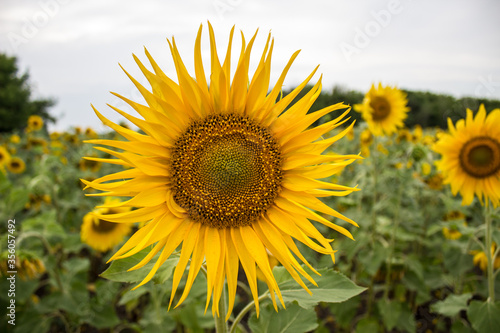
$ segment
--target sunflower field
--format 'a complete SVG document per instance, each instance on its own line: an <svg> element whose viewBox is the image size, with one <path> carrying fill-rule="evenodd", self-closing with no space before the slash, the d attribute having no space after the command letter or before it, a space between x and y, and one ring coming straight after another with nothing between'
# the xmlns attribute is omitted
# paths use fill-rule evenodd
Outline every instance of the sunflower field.
<svg viewBox="0 0 500 333"><path fill-rule="evenodd" d="M98 133L91 128L76 127L64 132L49 132L41 117L31 116L23 130L0 134L0 304L5 314L1 319L2 332L450 332L497 332L500 325L499 281L500 261L500 109L466 109L464 119L449 120L446 128L404 125L413 111L405 93L395 87L373 84L362 100L347 100L319 109L309 110L320 94L322 84L308 85L310 77L287 95L281 94L281 85L268 86L272 45L269 41L254 76L247 73L252 39L242 51L233 79L227 59L217 60L214 37L210 29L212 51L210 85L206 81L199 51L195 52L196 80L187 73L173 41L170 45L180 83L167 78L146 50L154 74L137 61L151 85L150 91L131 78L148 103L148 107L122 98L143 116L143 120L116 109L128 121L116 125L94 110L111 131ZM164 109L187 110L183 113L167 113ZM234 111L210 113L215 108Z"/></svg>

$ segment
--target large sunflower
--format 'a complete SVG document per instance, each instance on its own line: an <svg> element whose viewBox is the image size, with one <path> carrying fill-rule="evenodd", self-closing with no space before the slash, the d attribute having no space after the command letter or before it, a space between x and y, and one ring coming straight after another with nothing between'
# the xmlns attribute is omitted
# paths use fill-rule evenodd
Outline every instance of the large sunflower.
<svg viewBox="0 0 500 333"><path fill-rule="evenodd" d="M442 159L435 163L444 176L444 184L451 184L452 194L462 193L462 205L469 205L473 200L475 194L483 204L483 199L487 205L489 199L496 208L500 203L500 109L496 109L486 115L485 105L481 105L475 117L472 111L468 108L466 119L461 119L454 125L448 117L449 133L442 133L433 147L434 150L442 155Z"/></svg>
<svg viewBox="0 0 500 333"><path fill-rule="evenodd" d="M362 104L358 104L354 106L355 111L361 112L363 118L367 123L371 132L375 135L379 136L384 135L390 135L398 130L396 129L404 126L404 121L407 117L407 113L410 109L406 106L407 102L405 94L397 88L388 86L384 88L380 82L377 89L373 84L365 96Z"/></svg>
<svg viewBox="0 0 500 333"><path fill-rule="evenodd" d="M169 43L177 74L178 84L166 76L146 50L146 55L154 71L150 71L134 56L135 60L151 85L152 93L127 74L142 94L148 105L141 105L117 94L145 119L139 119L111 106L115 110L142 130L141 134L111 122L94 109L99 118L129 141L91 140L87 142L118 148L121 152L100 147L96 148L117 157L113 159L89 158L93 160L123 165L129 169L90 182L83 180L87 186L105 192L94 195L128 196L132 198L121 205L138 208L124 214L98 215L102 219L119 223L146 222L110 260L128 257L153 244L152 251L134 269L142 267L161 251L156 263L148 275L137 287L148 282L166 259L182 244L179 262L174 272L171 304L184 271L190 261L186 284L177 306L186 298L204 261L207 272L207 307L212 297L212 311L218 313L218 306L225 280L228 286L229 300L227 320L234 304L240 262L245 272L259 312L256 267L264 274L276 308L275 293L283 301L269 263L267 250L284 266L301 286L308 290L300 275L314 283L310 276L297 261L296 257L314 271L295 245L294 239L321 253L335 256L329 240L322 236L310 221L316 221L352 238L348 230L331 222L315 211L357 224L320 201L317 197L344 196L357 189L318 180L338 173L359 155L321 155L324 151L347 133L353 124L331 138L322 139L322 135L345 123L349 108L341 103L308 114L309 109L320 93L321 80L293 106L289 105L311 79L316 70L292 92L278 101L285 76L298 53L293 54L273 89L269 91L271 56L274 43L269 36L256 70L251 80L248 73L251 51L256 35L247 43L242 34L242 49L231 81L231 48L234 28L230 34L227 52L222 64L218 58L213 28L209 25L211 53L210 82L206 77L201 56L201 25L196 39L194 51L194 77L190 76L179 54L174 38ZM343 110L338 117L320 126L307 129L315 120L335 110Z"/></svg>

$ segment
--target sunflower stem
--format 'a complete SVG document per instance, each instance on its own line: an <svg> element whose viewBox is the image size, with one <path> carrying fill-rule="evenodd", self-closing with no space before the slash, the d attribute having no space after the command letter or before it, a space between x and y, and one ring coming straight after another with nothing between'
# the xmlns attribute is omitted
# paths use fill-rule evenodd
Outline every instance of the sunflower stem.
<svg viewBox="0 0 500 333"><path fill-rule="evenodd" d="M388 258L387 267L387 272L385 282L384 297L387 301L388 298L392 271L392 262L394 254L395 246L395 242L397 231L399 227L400 217L400 211L403 182L401 178L401 170L398 170L397 175L398 173L399 184L397 196L396 209L390 242L389 254Z"/></svg>
<svg viewBox="0 0 500 333"><path fill-rule="evenodd" d="M217 314L214 316L216 332L219 333L227 333L228 331L228 327L225 319L226 311L226 295L225 286L223 286L222 291L221 298L220 296L218 307L218 316Z"/></svg>
<svg viewBox="0 0 500 333"><path fill-rule="evenodd" d="M228 333L232 333L236 332L236 329L239 323L250 310L254 307L255 303L254 299L246 306L241 311L237 316L231 326L230 332ZM268 297L269 292L267 291L260 296L259 295L258 302L259 302Z"/></svg>
<svg viewBox="0 0 500 333"><path fill-rule="evenodd" d="M375 207L378 199L378 195L377 191L378 185L378 173L377 162L378 158L377 153L377 136L373 134L373 145L374 149L371 150L370 153L373 169L373 189L372 191L373 195L373 199L371 210L371 239L372 247L374 247L376 243L376 211ZM369 289L368 300L367 311L368 317L371 313L372 307L374 300L374 276L373 276L370 283Z"/></svg>
<svg viewBox="0 0 500 333"><path fill-rule="evenodd" d="M491 248L492 244L492 233L491 226L492 222L491 215L489 207L489 201L485 201L485 207L484 211L486 228L485 233L485 251L487 258L487 268L488 288L488 292L489 294L488 301L494 304L495 300L494 277L493 270L493 261Z"/></svg>

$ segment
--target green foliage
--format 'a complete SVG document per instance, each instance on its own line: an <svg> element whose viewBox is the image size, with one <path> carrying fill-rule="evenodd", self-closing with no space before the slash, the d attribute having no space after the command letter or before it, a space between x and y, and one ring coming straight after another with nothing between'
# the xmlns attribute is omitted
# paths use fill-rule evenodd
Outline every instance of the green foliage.
<svg viewBox="0 0 500 333"><path fill-rule="evenodd" d="M313 308L304 308L296 304L289 305L286 310L280 308L280 311L276 312L272 305L269 304L261 309L259 318L258 319L255 313L250 317L249 326L253 333L277 333L294 332L298 333L311 331L317 328L318 324L316 320L316 316Z"/></svg>
<svg viewBox="0 0 500 333"><path fill-rule="evenodd" d="M306 281L305 284L311 292L311 294L307 293L295 280L293 280L284 267L276 267L273 271L276 276L285 304L289 302L297 302L298 305L304 308L310 308L321 302L337 303L345 301L361 293L366 289L356 285L349 279L342 274L329 269L321 269L317 271L322 275L313 277L318 286L314 286L311 282Z"/></svg>
<svg viewBox="0 0 500 333"><path fill-rule="evenodd" d="M484 302L478 301L472 301L469 306L467 314L472 324L472 326L477 332L486 333L491 333L498 332L498 328L500 327L500 303L495 303L488 301Z"/></svg>
<svg viewBox="0 0 500 333"><path fill-rule="evenodd" d="M32 99L32 91L28 81L30 76L26 73L22 75L18 73L17 60L15 57L10 57L5 54L0 53L0 132L10 132L15 130L19 130L25 127L29 116L34 115L39 115L46 121L55 121L55 119L49 115L48 110L55 102L51 99Z"/></svg>

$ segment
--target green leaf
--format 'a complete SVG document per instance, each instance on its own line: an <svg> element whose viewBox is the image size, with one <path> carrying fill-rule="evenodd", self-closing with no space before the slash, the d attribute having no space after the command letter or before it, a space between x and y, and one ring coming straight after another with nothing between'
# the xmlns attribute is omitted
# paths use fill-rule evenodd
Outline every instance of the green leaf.
<svg viewBox="0 0 500 333"><path fill-rule="evenodd" d="M424 269L420 260L415 256L408 256L405 261L405 263L409 269L415 273L419 279L419 280L423 280L424 278Z"/></svg>
<svg viewBox="0 0 500 333"><path fill-rule="evenodd" d="M377 302L378 311L382 318L384 324L388 331L390 331L394 328L398 328L398 331L403 331L414 332L416 328L416 324L413 313L411 311L407 303L403 303L395 301L387 300L382 300Z"/></svg>
<svg viewBox="0 0 500 333"><path fill-rule="evenodd" d="M498 303L476 301L472 301L469 305L467 313L468 318L471 323L473 328L477 331L482 333L497 332L500 325L500 304Z"/></svg>
<svg viewBox="0 0 500 333"><path fill-rule="evenodd" d="M8 194L6 208L9 213L8 216L15 216L15 214L22 210L26 204L29 200L29 190L23 187L17 188L12 188Z"/></svg>
<svg viewBox="0 0 500 333"><path fill-rule="evenodd" d="M360 319L356 326L356 332L359 333L368 333L379 332L379 327L378 320L377 320L373 318L370 317L366 318Z"/></svg>
<svg viewBox="0 0 500 333"><path fill-rule="evenodd" d="M178 308L173 316L177 317L183 325L187 328L189 332L205 332L204 328L205 329L213 329L215 325L214 318L210 310L205 313L204 308L205 308L205 304L201 302L192 302L192 303L185 305L180 308Z"/></svg>
<svg viewBox="0 0 500 333"><path fill-rule="evenodd" d="M352 325L354 319L357 314L357 310L360 305L361 299L360 297L356 297L345 301L341 303L331 303L329 309L330 307L330 312L334 315L335 319L335 323L340 327L345 329L349 329Z"/></svg>
<svg viewBox="0 0 500 333"><path fill-rule="evenodd" d="M138 269L130 271L128 269L136 265L151 251L147 248L130 257L113 261L106 271L103 272L100 276L109 280L117 282L128 282L130 283L139 282L143 280L151 270L155 264L158 258L158 254L152 258L150 262ZM177 256L172 256L163 263L155 274L158 278L155 278L158 283L162 283L171 275L173 267L177 264L179 257Z"/></svg>
<svg viewBox="0 0 500 333"><path fill-rule="evenodd" d="M307 332L316 329L318 325L314 309L305 309L296 304L291 304L285 309L280 309L277 313L271 303L261 308L259 319L257 317L255 311L250 318L249 323L249 327L253 333L275 333L294 332L294 333Z"/></svg>
<svg viewBox="0 0 500 333"><path fill-rule="evenodd" d="M388 331L390 331L395 327L402 312L401 303L397 302L393 302L386 300L382 300L377 302L377 307L384 323L384 324Z"/></svg>
<svg viewBox="0 0 500 333"><path fill-rule="evenodd" d="M368 252L368 256L364 257L363 263L365 267L365 271L371 276L375 275L381 266L388 256L388 249L383 246L379 243L375 243L372 249Z"/></svg>
<svg viewBox="0 0 500 333"><path fill-rule="evenodd" d="M467 304L468 300L472 297L472 294L468 293L460 295L449 295L445 300L437 302L431 306L431 311L441 314L445 316L452 317L456 315L461 311L467 309Z"/></svg>
<svg viewBox="0 0 500 333"><path fill-rule="evenodd" d="M168 332L173 332L176 327L176 323L173 317L171 312L167 311L162 307L156 307L151 302L144 312L144 317L139 320L142 330L141 332L147 333Z"/></svg>
<svg viewBox="0 0 500 333"><path fill-rule="evenodd" d="M335 303L345 301L363 292L366 288L358 286L342 274L331 269L324 268L317 271L322 275L312 277L318 285L318 288L306 280L305 283L312 293L312 296L304 290L296 281L291 278L279 285L283 298L284 302L289 303L297 301L300 306L304 308L310 308L314 306L319 302L326 302ZM273 271L280 276L284 273L279 270L285 270L285 267L276 267Z"/></svg>
<svg viewBox="0 0 500 333"><path fill-rule="evenodd" d="M143 295L149 292L146 288L139 288L136 290L132 290L130 289L123 294L120 299L118 303L118 305L125 305L130 302L135 301Z"/></svg>

